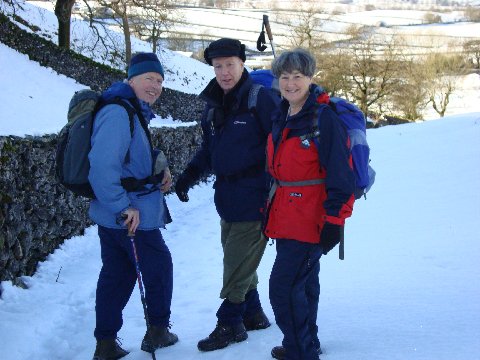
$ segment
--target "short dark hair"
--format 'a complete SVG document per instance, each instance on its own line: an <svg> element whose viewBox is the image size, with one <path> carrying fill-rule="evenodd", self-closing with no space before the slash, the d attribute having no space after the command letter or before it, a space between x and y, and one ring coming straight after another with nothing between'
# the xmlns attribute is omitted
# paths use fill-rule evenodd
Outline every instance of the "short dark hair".
<svg viewBox="0 0 480 360"><path fill-rule="evenodd" d="M285 72L291 73L296 70L306 76L311 78L315 74L316 64L315 58L311 54L310 52L302 48L297 48L292 50L286 51L280 54L280 56L274 59L272 63L272 72L278 79L282 73Z"/></svg>

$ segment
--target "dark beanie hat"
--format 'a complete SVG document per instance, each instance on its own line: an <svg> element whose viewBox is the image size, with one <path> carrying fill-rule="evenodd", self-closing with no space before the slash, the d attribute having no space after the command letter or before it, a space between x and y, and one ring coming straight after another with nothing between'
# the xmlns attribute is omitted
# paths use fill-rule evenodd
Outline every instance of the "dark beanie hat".
<svg viewBox="0 0 480 360"><path fill-rule="evenodd" d="M164 71L162 66L156 54L152 53L139 53L132 57L128 70L128 79L130 80L132 77L149 72L156 72L160 74L164 79Z"/></svg>
<svg viewBox="0 0 480 360"><path fill-rule="evenodd" d="M206 61L209 65L212 65L212 59L219 57L227 57L236 56L240 58L244 63L246 59L245 50L245 45L240 43L240 41L234 39L226 38L222 38L209 44L209 46L205 49L204 53L204 57Z"/></svg>

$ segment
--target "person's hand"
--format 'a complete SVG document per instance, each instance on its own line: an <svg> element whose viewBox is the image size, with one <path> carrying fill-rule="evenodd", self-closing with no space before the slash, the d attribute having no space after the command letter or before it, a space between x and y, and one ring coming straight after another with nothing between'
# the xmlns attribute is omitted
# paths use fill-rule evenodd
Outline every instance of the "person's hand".
<svg viewBox="0 0 480 360"><path fill-rule="evenodd" d="M165 193L169 191L172 185L172 178L171 173L168 167L164 170L164 174L161 185L161 188L160 188L163 193Z"/></svg>
<svg viewBox="0 0 480 360"><path fill-rule="evenodd" d="M182 173L178 179L175 185L175 190L178 197L180 201L184 202L188 202L189 200L188 194L189 186L189 182L185 173Z"/></svg>
<svg viewBox="0 0 480 360"><path fill-rule="evenodd" d="M122 212L122 217L124 220L123 225L127 226L129 233L130 233L134 234L136 231L140 223L140 219L139 212L137 209L133 208L128 208Z"/></svg>
<svg viewBox="0 0 480 360"><path fill-rule="evenodd" d="M344 226L334 224L326 222L321 232L320 237L320 244L322 247L322 251L325 256L330 250L331 250L343 239L344 235Z"/></svg>
<svg viewBox="0 0 480 360"><path fill-rule="evenodd" d="M175 184L175 190L178 197L182 202L189 202L188 191L195 183L200 177L201 171L195 167L190 165L183 172L179 177Z"/></svg>

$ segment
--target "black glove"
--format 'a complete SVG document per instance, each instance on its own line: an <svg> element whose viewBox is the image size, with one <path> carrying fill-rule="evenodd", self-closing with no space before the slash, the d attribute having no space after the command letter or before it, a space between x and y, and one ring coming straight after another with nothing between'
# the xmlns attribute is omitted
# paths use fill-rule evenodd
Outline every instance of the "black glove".
<svg viewBox="0 0 480 360"><path fill-rule="evenodd" d="M324 225L324 226L320 235L320 245L322 246L323 254L325 255L337 245L344 237L344 226L334 224L327 222Z"/></svg>
<svg viewBox="0 0 480 360"><path fill-rule="evenodd" d="M188 191L200 177L200 171L196 168L188 166L184 171L179 177L175 184L175 191L180 201L185 202L189 202Z"/></svg>

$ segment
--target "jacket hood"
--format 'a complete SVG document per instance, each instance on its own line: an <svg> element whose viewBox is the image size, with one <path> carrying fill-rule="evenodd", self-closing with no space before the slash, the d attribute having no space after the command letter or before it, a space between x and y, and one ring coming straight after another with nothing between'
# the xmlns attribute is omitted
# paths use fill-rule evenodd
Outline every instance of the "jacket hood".
<svg viewBox="0 0 480 360"><path fill-rule="evenodd" d="M155 116L149 104L146 102L137 98L135 92L129 84L125 82L115 82L108 88L102 93L101 98L103 101L107 101L111 100L115 98L120 98L128 100L132 103L132 99L136 100L140 106L140 108L145 119L148 123Z"/></svg>
<svg viewBox="0 0 480 360"><path fill-rule="evenodd" d="M124 82L115 82L108 88L102 93L102 100L107 101L111 100L117 97L119 97L125 99L129 99L136 98L136 96L133 90L129 84Z"/></svg>

